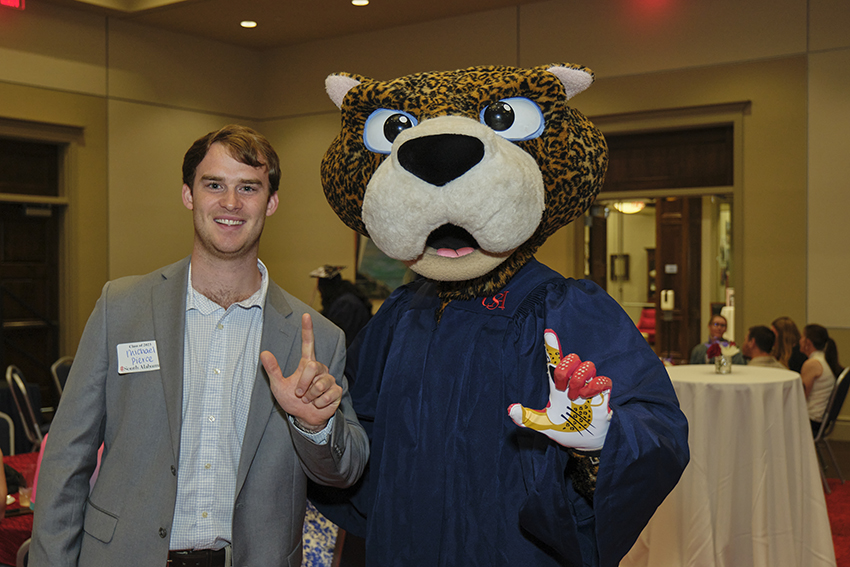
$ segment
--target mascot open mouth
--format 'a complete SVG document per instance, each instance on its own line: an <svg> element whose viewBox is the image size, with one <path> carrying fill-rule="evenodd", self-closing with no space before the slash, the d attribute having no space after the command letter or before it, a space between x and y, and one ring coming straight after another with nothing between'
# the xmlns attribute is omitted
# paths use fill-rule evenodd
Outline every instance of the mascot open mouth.
<svg viewBox="0 0 850 567"><path fill-rule="evenodd" d="M439 256L450 258L461 257L466 256L480 247L474 237L466 230L461 227L451 224L445 224L433 231L429 236L426 242L426 246L433 248Z"/></svg>

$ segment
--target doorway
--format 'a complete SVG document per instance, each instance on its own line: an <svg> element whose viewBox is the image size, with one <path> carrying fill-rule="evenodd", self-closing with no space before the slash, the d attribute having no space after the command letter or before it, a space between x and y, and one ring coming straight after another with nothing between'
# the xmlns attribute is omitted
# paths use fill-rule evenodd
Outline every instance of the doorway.
<svg viewBox="0 0 850 567"><path fill-rule="evenodd" d="M0 365L4 374L7 366L11 364L18 366L27 381L38 384L41 395L41 407L55 408L59 396L51 379L50 367L59 355L59 251L63 208L50 204L50 198L58 197L61 145L0 138Z"/></svg>
<svg viewBox="0 0 850 567"><path fill-rule="evenodd" d="M728 311L727 304L734 304L732 229L733 202L732 195L711 195L644 197L628 201L597 200L585 215L585 276L607 291L623 308L659 356L676 364L687 362L691 348L704 340L703 325L705 306L712 312ZM662 304L664 298L670 299L670 305Z"/></svg>

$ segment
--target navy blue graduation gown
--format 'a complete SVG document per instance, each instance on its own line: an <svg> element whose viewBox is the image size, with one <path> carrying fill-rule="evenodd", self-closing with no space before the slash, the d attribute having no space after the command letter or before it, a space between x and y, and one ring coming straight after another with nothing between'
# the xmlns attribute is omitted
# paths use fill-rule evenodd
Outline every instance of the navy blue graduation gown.
<svg viewBox="0 0 850 567"><path fill-rule="evenodd" d="M440 566L589 565L616 566L632 545L649 518L679 478L688 460L687 425L664 367L620 306L593 282L566 279L533 259L494 297L450 302L438 323L434 314L439 304L433 283L421 280L397 289L358 337L348 354L347 373L354 407L371 440L371 461L362 481L353 489L332 496L313 494L322 512L349 532L365 537L367 566ZM573 352L597 365L598 374L612 378L611 406L613 415L601 457L593 506L576 493L565 473L569 452L540 433L515 426L507 412L513 402L541 410L548 402L548 380L543 334L548 327L557 332L564 355Z"/></svg>

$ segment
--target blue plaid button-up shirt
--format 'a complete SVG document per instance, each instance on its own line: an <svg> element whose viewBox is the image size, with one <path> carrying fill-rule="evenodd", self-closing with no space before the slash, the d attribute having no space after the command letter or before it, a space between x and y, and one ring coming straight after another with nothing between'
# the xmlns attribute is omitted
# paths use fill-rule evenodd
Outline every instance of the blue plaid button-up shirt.
<svg viewBox="0 0 850 567"><path fill-rule="evenodd" d="M256 379L263 325L263 308L268 287L268 275L265 266L258 261L262 282L259 290L250 297L225 309L192 288L191 266L187 293L184 349L183 408L178 476L178 491L170 543L170 549L219 549L230 543L236 478L253 386Z"/></svg>

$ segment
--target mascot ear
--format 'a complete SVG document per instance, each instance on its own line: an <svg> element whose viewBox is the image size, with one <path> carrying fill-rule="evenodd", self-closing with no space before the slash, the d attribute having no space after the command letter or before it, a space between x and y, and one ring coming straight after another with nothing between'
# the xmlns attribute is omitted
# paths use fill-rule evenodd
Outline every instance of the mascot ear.
<svg viewBox="0 0 850 567"><path fill-rule="evenodd" d="M565 66L553 66L546 69L549 72L557 76L565 87L567 100L587 89L594 82L594 75L587 68L577 68Z"/></svg>
<svg viewBox="0 0 850 567"><path fill-rule="evenodd" d="M362 77L342 73L340 74L333 74L327 77L325 82L325 86L327 94L337 107L341 109L343 100L348 91L362 82Z"/></svg>

